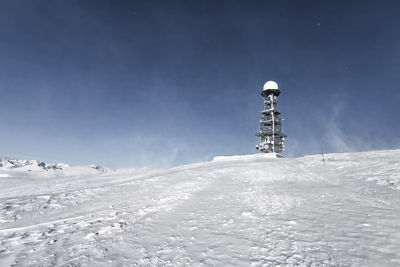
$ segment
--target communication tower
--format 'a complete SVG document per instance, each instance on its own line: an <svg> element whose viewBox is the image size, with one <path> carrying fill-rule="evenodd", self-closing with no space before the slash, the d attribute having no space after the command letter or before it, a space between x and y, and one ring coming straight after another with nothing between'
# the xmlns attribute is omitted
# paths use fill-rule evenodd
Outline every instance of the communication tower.
<svg viewBox="0 0 400 267"><path fill-rule="evenodd" d="M260 152L265 153L274 153L278 156L282 156L280 154L284 149L284 142L286 135L282 133L282 120L280 117L280 113L277 109L277 97L280 93L277 83L273 81L269 81L264 84L263 90L261 94L264 98L264 110L261 111L262 116L260 122L260 131L255 135L260 137L260 143L256 147Z"/></svg>

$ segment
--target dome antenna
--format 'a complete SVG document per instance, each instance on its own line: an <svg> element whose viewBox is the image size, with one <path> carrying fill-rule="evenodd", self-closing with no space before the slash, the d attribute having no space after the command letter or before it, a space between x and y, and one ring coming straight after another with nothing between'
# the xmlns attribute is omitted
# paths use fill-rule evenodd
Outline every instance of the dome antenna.
<svg viewBox="0 0 400 267"><path fill-rule="evenodd" d="M282 121L280 117L280 113L277 109L277 96L279 96L280 92L279 88L277 83L273 81L269 81L264 84L263 89L261 94L264 98L264 110L261 111L262 117L260 121L260 131L255 135L260 137L260 143L255 148L262 153L274 153L278 157L284 157L280 154L284 149L284 141L287 136L282 133Z"/></svg>

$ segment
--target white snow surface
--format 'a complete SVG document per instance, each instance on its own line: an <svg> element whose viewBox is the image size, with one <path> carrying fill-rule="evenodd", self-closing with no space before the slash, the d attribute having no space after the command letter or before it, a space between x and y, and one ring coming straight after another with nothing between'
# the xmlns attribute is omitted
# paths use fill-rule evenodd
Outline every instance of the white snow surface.
<svg viewBox="0 0 400 267"><path fill-rule="evenodd" d="M319 155L296 158L274 158L252 155L219 158L211 162L199 163L167 169L126 169L113 171L90 167L65 167L47 171L43 168L29 171L24 164L17 168L4 164L0 168L0 266L248 266L400 266L400 150L341 154L325 154L325 166Z"/></svg>

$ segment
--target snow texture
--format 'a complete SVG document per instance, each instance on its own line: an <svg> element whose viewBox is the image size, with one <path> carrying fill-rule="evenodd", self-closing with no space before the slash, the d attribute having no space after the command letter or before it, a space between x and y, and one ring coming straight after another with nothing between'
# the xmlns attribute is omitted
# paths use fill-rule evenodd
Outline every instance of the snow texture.
<svg viewBox="0 0 400 267"><path fill-rule="evenodd" d="M1 161L0 176L0 266L256 266L400 266L400 150L344 154L325 154L325 166L319 154L296 159L284 158L270 158L258 155L252 155L217 158L211 162L199 163L167 169L126 169L113 171L94 166L43 165L35 161Z"/></svg>

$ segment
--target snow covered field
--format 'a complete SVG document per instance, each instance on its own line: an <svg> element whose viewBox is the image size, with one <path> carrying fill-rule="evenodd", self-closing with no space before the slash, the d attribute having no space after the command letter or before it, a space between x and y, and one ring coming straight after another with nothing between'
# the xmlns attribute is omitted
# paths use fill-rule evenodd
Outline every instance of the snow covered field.
<svg viewBox="0 0 400 267"><path fill-rule="evenodd" d="M76 167L61 164L50 165L2 160L0 172L0 266L126 266L377 266L400 266L400 150L325 155L326 165L321 161L321 154L293 159L275 159L256 155L218 158L211 162L193 164L164 170L142 169L107 170L96 166Z"/></svg>

